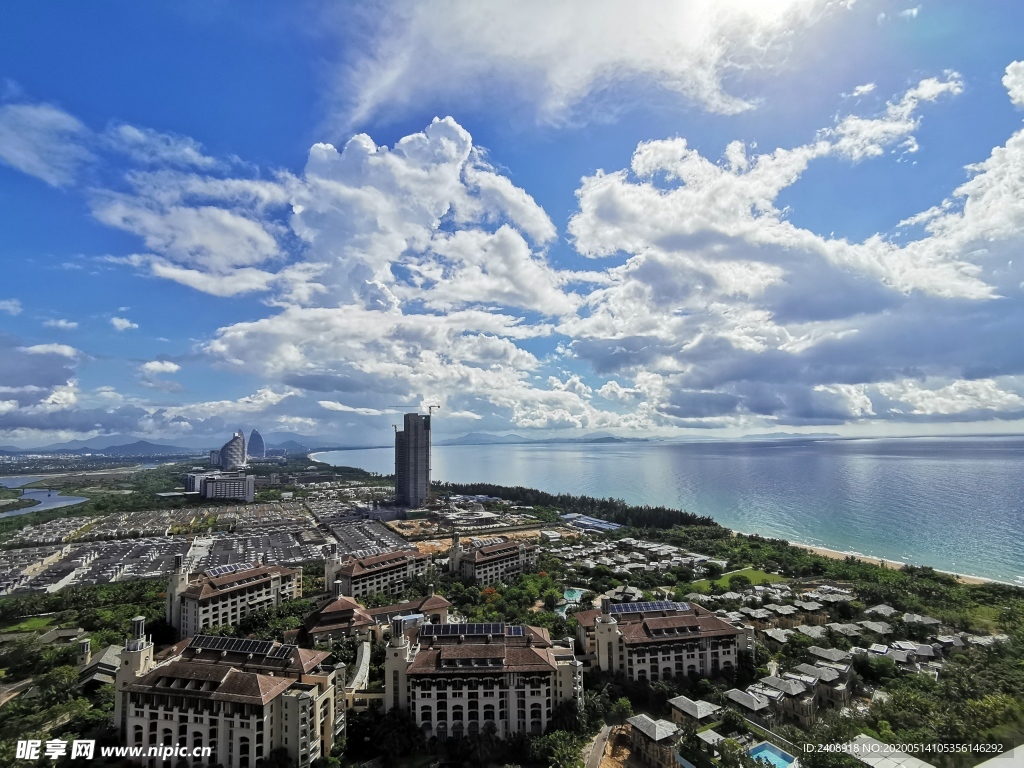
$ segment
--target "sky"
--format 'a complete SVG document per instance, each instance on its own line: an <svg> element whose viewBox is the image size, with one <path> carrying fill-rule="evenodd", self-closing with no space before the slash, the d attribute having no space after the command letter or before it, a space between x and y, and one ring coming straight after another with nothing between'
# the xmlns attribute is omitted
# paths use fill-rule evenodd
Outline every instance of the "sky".
<svg viewBox="0 0 1024 768"><path fill-rule="evenodd" d="M886 436L1024 432L1024 46L1020 3L861 0L597 1L287 3L186 0L181 2L75 4L6 3L0 15L0 445L27 447L109 434L217 445L239 427L325 437L338 444L383 444L402 411L434 403L436 432L703 437L788 432Z"/></svg>

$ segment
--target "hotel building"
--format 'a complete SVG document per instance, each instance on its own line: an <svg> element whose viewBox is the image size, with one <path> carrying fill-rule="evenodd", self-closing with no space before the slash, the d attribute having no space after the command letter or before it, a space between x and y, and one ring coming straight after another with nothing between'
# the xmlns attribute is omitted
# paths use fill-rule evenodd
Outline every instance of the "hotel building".
<svg viewBox="0 0 1024 768"><path fill-rule="evenodd" d="M509 580L534 569L537 561L537 545L511 540L471 547L463 549L457 531L453 536L453 544L450 557L450 572L481 585L488 585Z"/></svg>
<svg viewBox="0 0 1024 768"><path fill-rule="evenodd" d="M415 549L405 549L365 557L343 560L336 556L329 560L325 568L325 580L336 596L342 595L358 599L381 592L395 594L403 592L414 578L425 576L430 562L430 556Z"/></svg>
<svg viewBox="0 0 1024 768"><path fill-rule="evenodd" d="M211 627L223 624L235 624L252 612L281 605L285 601L302 597L302 569L244 563L222 566L206 571L197 579L191 580L182 556L177 554L167 593L166 616L168 623L176 629L180 638L196 635Z"/></svg>
<svg viewBox="0 0 1024 768"><path fill-rule="evenodd" d="M699 606L668 601L613 604L606 598L602 598L602 609L575 613L579 643L603 671L623 671L630 680L645 680L652 682L687 675L710 677L737 663L738 639L742 632Z"/></svg>
<svg viewBox="0 0 1024 768"><path fill-rule="evenodd" d="M324 663L330 654L275 642L199 635L183 641L154 659L152 640L145 636L144 617L133 618L132 638L125 644L115 679L115 725L125 746L147 748L159 745L172 745L211 750L198 763L235 768L255 768L276 749L285 749L292 764L305 768L319 757L328 755L345 728L344 669ZM161 758L144 755L127 759L154 768L164 765Z"/></svg>
<svg viewBox="0 0 1024 768"><path fill-rule="evenodd" d="M547 729L554 708L567 700L583 706L582 664L576 660L571 644L553 645L546 629L526 626L499 624L427 624L407 630L401 618L395 618L385 659L385 712L395 707L409 711L426 738L436 737L440 741L474 735L488 722L493 722L499 739L518 733L540 735Z"/></svg>

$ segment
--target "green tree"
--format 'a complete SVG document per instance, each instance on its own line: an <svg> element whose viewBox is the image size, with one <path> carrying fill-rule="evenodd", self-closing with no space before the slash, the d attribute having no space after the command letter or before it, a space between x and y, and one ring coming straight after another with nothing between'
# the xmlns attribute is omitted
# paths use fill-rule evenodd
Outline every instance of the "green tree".
<svg viewBox="0 0 1024 768"><path fill-rule="evenodd" d="M423 751L426 745L424 736L413 717L408 711L397 708L392 708L383 717L374 732L374 740L376 745L392 763L401 755L412 754Z"/></svg>
<svg viewBox="0 0 1024 768"><path fill-rule="evenodd" d="M633 716L633 710L631 700L625 697L621 697L612 704L607 716L607 722L611 725L623 725L627 719Z"/></svg>

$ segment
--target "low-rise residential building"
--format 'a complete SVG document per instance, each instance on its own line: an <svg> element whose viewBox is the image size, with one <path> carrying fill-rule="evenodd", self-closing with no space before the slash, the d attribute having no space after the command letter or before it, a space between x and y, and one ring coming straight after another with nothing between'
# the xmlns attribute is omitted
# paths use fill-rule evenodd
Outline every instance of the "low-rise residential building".
<svg viewBox="0 0 1024 768"><path fill-rule="evenodd" d="M630 737L632 748L632 754L639 758L641 764L663 768L675 768L677 764L675 751L680 729L673 723L662 719L654 720L644 713L630 718L626 721L631 727Z"/></svg>
<svg viewBox="0 0 1024 768"><path fill-rule="evenodd" d="M668 701L671 711L672 722L681 723L689 720L704 725L717 719L722 707L714 703L702 700L693 700L685 696L677 696Z"/></svg>
<svg viewBox="0 0 1024 768"><path fill-rule="evenodd" d="M167 592L166 620L177 630L179 638L196 635L211 627L224 624L235 624L252 612L281 605L284 601L302 597L302 568L286 568L281 566L244 563L222 566L206 571L196 579L191 579L182 555L177 555Z"/></svg>
<svg viewBox="0 0 1024 768"><path fill-rule="evenodd" d="M409 712L428 739L434 736L440 741L477 734L487 722L494 722L499 739L518 733L540 734L546 731L554 708L568 700L582 707L582 665L575 657L571 644L564 646L553 644L546 629L521 625L491 624L426 624L410 629L395 617L385 658L385 712L395 707Z"/></svg>
<svg viewBox="0 0 1024 768"><path fill-rule="evenodd" d="M125 746L146 748L158 745L183 745L191 749L209 750L200 762L235 768L254 768L278 749L284 749L292 763L304 768L328 753L345 728L344 693L344 671L326 663L329 654L274 642L200 635L184 640L155 659L151 640L145 634L144 617L133 619L132 637L121 651L121 664L116 673L114 723ZM127 759L155 768L160 765L159 758L144 756Z"/></svg>
<svg viewBox="0 0 1024 768"><path fill-rule="evenodd" d="M747 719L765 728L770 728L776 719L776 713L767 697L755 692L733 688L725 692L725 697L729 706L736 710Z"/></svg>
<svg viewBox="0 0 1024 768"><path fill-rule="evenodd" d="M603 597L601 609L575 613L579 629L577 638L585 651L595 653L597 666L604 671L622 671L632 680L647 680L651 682L688 675L710 677L736 664L740 631L706 609L686 603L666 601L614 604Z"/></svg>

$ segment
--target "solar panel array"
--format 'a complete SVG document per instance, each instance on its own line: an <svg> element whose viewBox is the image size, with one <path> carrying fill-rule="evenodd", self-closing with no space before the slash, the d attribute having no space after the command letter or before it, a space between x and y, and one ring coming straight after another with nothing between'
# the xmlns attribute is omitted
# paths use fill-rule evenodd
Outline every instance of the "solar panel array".
<svg viewBox="0 0 1024 768"><path fill-rule="evenodd" d="M192 640L189 647L208 650L259 655L267 655L274 647L274 641L246 639L239 638L197 635Z"/></svg>
<svg viewBox="0 0 1024 768"><path fill-rule="evenodd" d="M420 629L420 635L425 637L438 636L457 636L461 635L472 636L483 636L487 635L504 636L522 636L524 632L524 627L515 625L506 625L502 623L471 623L467 624L425 624Z"/></svg>
<svg viewBox="0 0 1024 768"><path fill-rule="evenodd" d="M678 603L670 601L656 601L652 602L634 602L630 603L614 604L609 607L609 613L633 613L666 611L688 611L690 608L690 604L682 602Z"/></svg>
<svg viewBox="0 0 1024 768"><path fill-rule="evenodd" d="M242 563L235 563L222 565L205 571L203 575L213 578L226 575L240 571L253 568L254 564L250 562L244 562Z"/></svg>
<svg viewBox="0 0 1024 768"><path fill-rule="evenodd" d="M292 653L297 650L297 646L290 644L284 644L272 648L266 655L268 659L282 659L291 657Z"/></svg>

